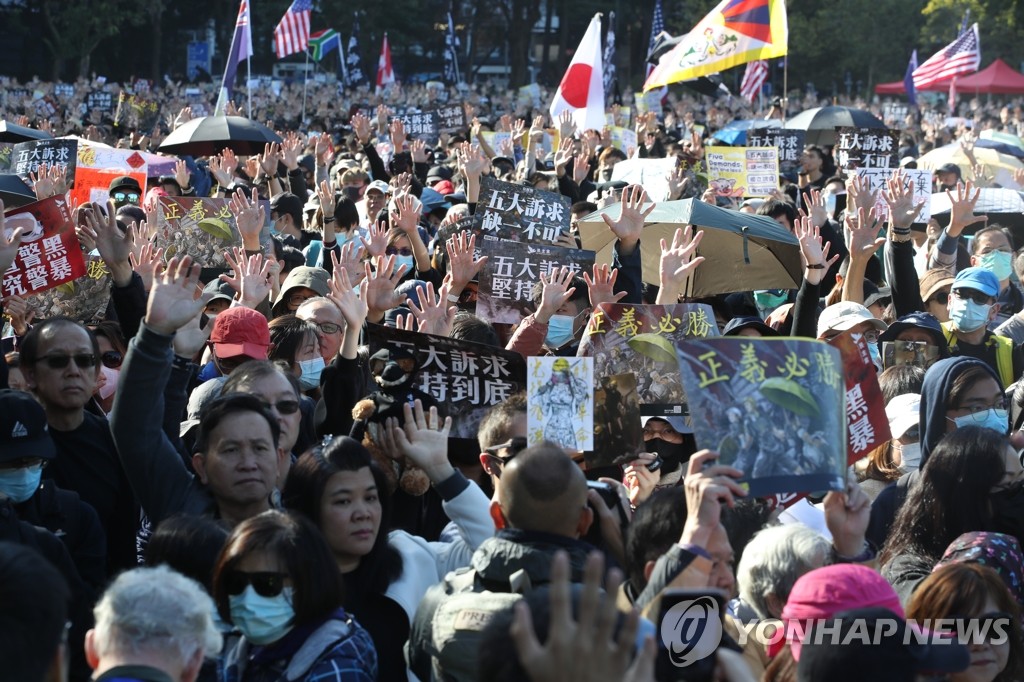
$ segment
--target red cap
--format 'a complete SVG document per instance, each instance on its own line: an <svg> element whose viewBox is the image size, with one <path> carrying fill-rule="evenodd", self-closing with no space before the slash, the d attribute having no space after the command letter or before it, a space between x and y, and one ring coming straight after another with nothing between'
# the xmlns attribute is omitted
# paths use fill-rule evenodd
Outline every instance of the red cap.
<svg viewBox="0 0 1024 682"><path fill-rule="evenodd" d="M860 564L836 564L810 571L799 578L794 585L781 615L786 631L785 638L773 642L768 649L768 655L774 657L788 640L795 661L799 659L802 642L801 638L805 633L807 621L832 619L840 612L861 608L882 607L890 610L901 618L906 617L899 598L890 583L874 570Z"/></svg>
<svg viewBox="0 0 1024 682"><path fill-rule="evenodd" d="M267 320L261 313L246 307L231 307L216 316L210 339L214 346L215 355L220 358L244 356L254 359L267 360L270 338Z"/></svg>
<svg viewBox="0 0 1024 682"><path fill-rule="evenodd" d="M433 185L433 189L442 195L445 196L455 193L455 189L451 180L441 180Z"/></svg>

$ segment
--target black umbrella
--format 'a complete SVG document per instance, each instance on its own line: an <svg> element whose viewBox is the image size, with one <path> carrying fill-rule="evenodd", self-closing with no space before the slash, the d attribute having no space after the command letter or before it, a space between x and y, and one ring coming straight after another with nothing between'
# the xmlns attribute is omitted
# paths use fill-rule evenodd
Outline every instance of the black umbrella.
<svg viewBox="0 0 1024 682"><path fill-rule="evenodd" d="M176 129L165 138L159 149L164 152L180 155L205 156L217 154L228 147L238 154L247 155L262 153L266 143L283 141L278 135L264 125L243 117L233 116L210 116L190 120Z"/></svg>
<svg viewBox="0 0 1024 682"><path fill-rule="evenodd" d="M16 143L34 140L49 139L54 138L51 134L43 131L14 124L5 120L0 122L0 142Z"/></svg>
<svg viewBox="0 0 1024 682"><path fill-rule="evenodd" d="M865 110L839 106L830 106L805 110L787 121L784 128L806 130L805 143L826 146L834 145L836 141L835 127L886 128L884 122Z"/></svg>
<svg viewBox="0 0 1024 682"><path fill-rule="evenodd" d="M0 198L4 203L6 208L18 207L37 201L33 191L18 175L12 174L0 174Z"/></svg>

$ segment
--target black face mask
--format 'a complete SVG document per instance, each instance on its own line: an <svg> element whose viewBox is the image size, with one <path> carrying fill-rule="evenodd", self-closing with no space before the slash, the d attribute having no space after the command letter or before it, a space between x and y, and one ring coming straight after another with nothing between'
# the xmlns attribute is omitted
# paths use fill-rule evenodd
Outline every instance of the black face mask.
<svg viewBox="0 0 1024 682"><path fill-rule="evenodd" d="M671 443L659 438L654 438L643 442L646 452L651 453L655 453L663 460L662 473L668 473L675 471L684 458L688 456L683 443Z"/></svg>
<svg viewBox="0 0 1024 682"><path fill-rule="evenodd" d="M358 202L360 199L360 187L350 186L348 187L344 187L343 191L347 198L353 202Z"/></svg>
<svg viewBox="0 0 1024 682"><path fill-rule="evenodd" d="M995 493L991 496L993 508L993 530L1020 538L1024 538L1024 482L1014 484L1010 487Z"/></svg>

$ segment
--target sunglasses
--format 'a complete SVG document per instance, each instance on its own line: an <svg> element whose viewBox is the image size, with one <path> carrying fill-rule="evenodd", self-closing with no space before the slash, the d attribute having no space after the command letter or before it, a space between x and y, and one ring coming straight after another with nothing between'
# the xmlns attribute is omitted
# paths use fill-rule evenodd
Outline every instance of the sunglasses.
<svg viewBox="0 0 1024 682"><path fill-rule="evenodd" d="M121 203L126 202L134 204L138 203L140 199L140 194L133 192L116 192L112 194L112 196L116 203Z"/></svg>
<svg viewBox="0 0 1024 682"><path fill-rule="evenodd" d="M120 367L123 361L123 357L121 353L116 351L106 351L101 356L101 363L106 367L112 369L116 369Z"/></svg>
<svg viewBox="0 0 1024 682"><path fill-rule="evenodd" d="M989 305L994 298L982 292L970 289L957 289L952 292L954 296L961 300L968 300L972 301L978 305Z"/></svg>
<svg viewBox="0 0 1024 682"><path fill-rule="evenodd" d="M250 583L258 595L265 597L275 597L281 594L284 588L284 582L289 577L287 573L268 572L245 572L234 570L225 573L223 582L224 588L228 595L236 596L242 594Z"/></svg>
<svg viewBox="0 0 1024 682"><path fill-rule="evenodd" d="M342 327L334 323L326 322L324 323L315 323L320 332L324 334L334 334L338 333L342 331Z"/></svg>
<svg viewBox="0 0 1024 682"><path fill-rule="evenodd" d="M521 452L527 447L527 439L524 437L513 437L509 441L485 449L484 452L500 466L495 469L494 474L496 478L500 478L501 468L508 464ZM497 454L503 450L507 450L507 454L503 457Z"/></svg>
<svg viewBox="0 0 1024 682"><path fill-rule="evenodd" d="M946 291L941 291L934 294L929 300L929 302L933 301L943 306L947 306L950 292Z"/></svg>
<svg viewBox="0 0 1024 682"><path fill-rule="evenodd" d="M93 368L96 364L96 357L92 354L77 354L73 355L49 355L38 358L37 362L44 362L50 369L63 369L67 367L73 359L78 368L83 369Z"/></svg>
<svg viewBox="0 0 1024 682"><path fill-rule="evenodd" d="M286 415L294 414L299 410L300 404L298 400L284 400L274 403L262 401L263 406L267 409L275 409L279 414Z"/></svg>
<svg viewBox="0 0 1024 682"><path fill-rule="evenodd" d="M406 257L413 256L413 250L407 247L397 248L392 246L388 246L385 251L386 255L400 255Z"/></svg>

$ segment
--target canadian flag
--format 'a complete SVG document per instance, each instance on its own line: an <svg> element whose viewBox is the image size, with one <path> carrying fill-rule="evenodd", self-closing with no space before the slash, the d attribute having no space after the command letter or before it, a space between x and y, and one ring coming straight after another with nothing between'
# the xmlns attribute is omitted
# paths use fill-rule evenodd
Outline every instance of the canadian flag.
<svg viewBox="0 0 1024 682"><path fill-rule="evenodd" d="M571 111L578 130L582 131L590 129L602 130L605 125L605 97L603 83L603 71L601 41L601 14L596 14L592 19L584 36L556 92L549 111L553 120L565 110Z"/></svg>
<svg viewBox="0 0 1024 682"><path fill-rule="evenodd" d="M387 33L384 33L381 53L379 58L376 82L376 86L378 93L388 85L395 81L392 65L391 55L388 40Z"/></svg>

